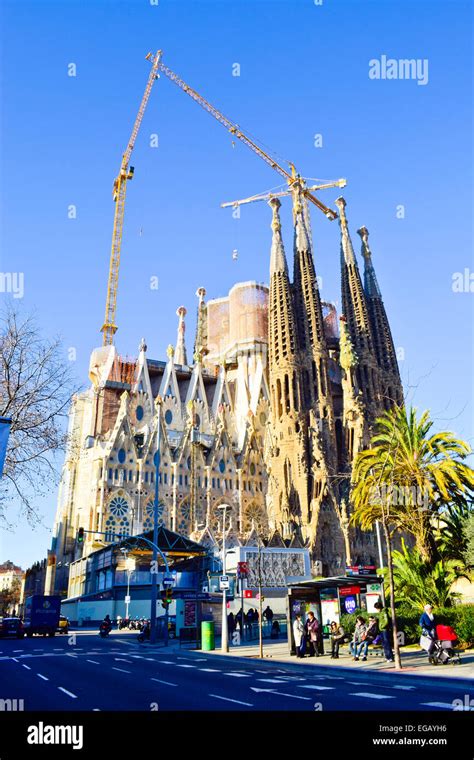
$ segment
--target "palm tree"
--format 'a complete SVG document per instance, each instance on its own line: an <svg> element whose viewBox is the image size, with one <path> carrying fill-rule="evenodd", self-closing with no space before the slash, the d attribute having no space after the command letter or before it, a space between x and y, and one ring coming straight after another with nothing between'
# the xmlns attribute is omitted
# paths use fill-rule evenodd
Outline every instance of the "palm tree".
<svg viewBox="0 0 474 760"><path fill-rule="evenodd" d="M459 566L466 568L468 567L466 556L468 545L468 537L466 531L470 515L474 517L474 509L472 504L467 507L454 504L439 513L435 522L434 535L437 547L442 559L455 560Z"/></svg>
<svg viewBox="0 0 474 760"><path fill-rule="evenodd" d="M371 441L371 448L357 454L353 467L351 499L354 511L350 521L364 530L372 530L377 521L381 522L386 544L396 667L401 667L396 624L394 570L392 556L392 535L397 530L406 531L414 536L421 558L429 563L433 561L437 553L431 520L433 512L450 503L466 504L474 488L474 472L463 460L471 453L469 446L449 432L429 434L433 424L426 410L418 420L416 409L412 408L407 412L404 407L397 407L384 413L376 422L377 430Z"/></svg>
<svg viewBox="0 0 474 760"><path fill-rule="evenodd" d="M452 432L430 433L433 423L427 410L418 418L416 409L412 408L407 412L402 406L386 412L376 421L377 431L371 441L371 448L359 454L354 467L352 501L357 507L357 521L363 529L370 529L379 515L381 501L390 516L390 522L395 529L400 529L413 535L422 558L430 562L440 559L434 536L432 516L444 507L455 504L461 509L466 509L474 491L474 471L464 461L472 451L466 442L456 438Z"/></svg>
<svg viewBox="0 0 474 760"><path fill-rule="evenodd" d="M421 614L427 602L437 607L450 607L459 596L457 592L451 592L452 584L463 574L459 572L457 560L440 560L433 565L425 561L416 550L409 551L402 538L402 550L393 552L393 568L396 594L398 599L403 599L404 605Z"/></svg>

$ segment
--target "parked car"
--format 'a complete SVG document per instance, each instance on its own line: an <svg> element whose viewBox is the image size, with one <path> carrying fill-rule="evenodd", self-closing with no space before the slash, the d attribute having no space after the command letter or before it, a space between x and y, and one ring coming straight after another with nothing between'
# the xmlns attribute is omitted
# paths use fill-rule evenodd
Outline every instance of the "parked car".
<svg viewBox="0 0 474 760"><path fill-rule="evenodd" d="M66 616L60 615L58 624L57 631L62 634L68 634L69 630L69 620Z"/></svg>
<svg viewBox="0 0 474 760"><path fill-rule="evenodd" d="M23 638L24 635L23 624L20 618L16 617L4 617L0 619L0 637L14 636L17 638Z"/></svg>

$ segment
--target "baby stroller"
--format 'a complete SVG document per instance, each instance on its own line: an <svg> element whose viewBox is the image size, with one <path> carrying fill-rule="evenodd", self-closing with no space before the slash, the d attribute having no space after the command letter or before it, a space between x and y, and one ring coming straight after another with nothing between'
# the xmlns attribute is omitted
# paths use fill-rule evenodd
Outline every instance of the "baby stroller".
<svg viewBox="0 0 474 760"><path fill-rule="evenodd" d="M458 642L456 633L451 626L438 624L436 627L436 638L431 638L423 634L420 640L421 647L427 651L429 656L429 662L434 665L443 664L460 664L460 657L455 647Z"/></svg>

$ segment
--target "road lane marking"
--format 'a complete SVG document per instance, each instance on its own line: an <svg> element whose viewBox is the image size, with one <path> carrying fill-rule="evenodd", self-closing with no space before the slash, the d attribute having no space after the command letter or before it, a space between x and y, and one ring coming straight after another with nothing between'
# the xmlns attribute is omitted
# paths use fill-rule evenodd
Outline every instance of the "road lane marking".
<svg viewBox="0 0 474 760"><path fill-rule="evenodd" d="M250 687L252 691L259 693L263 692L273 694L279 696L283 696L308 701L312 698L309 697L302 697L302 696L279 692L275 689L264 689L256 687Z"/></svg>
<svg viewBox="0 0 474 760"><path fill-rule="evenodd" d="M86 660L86 661L91 663L94 664L100 664L99 662L89 659Z"/></svg>
<svg viewBox="0 0 474 760"><path fill-rule="evenodd" d="M151 678L152 681L156 681L156 682L171 686L177 686L177 684L172 683L162 680L155 678Z"/></svg>
<svg viewBox="0 0 474 760"><path fill-rule="evenodd" d="M112 668L112 669L118 671L123 672L129 674L131 674L131 671L125 670L121 668L113 667Z"/></svg>
<svg viewBox="0 0 474 760"><path fill-rule="evenodd" d="M17 658L13 657L11 659L16 662L18 663L19 661Z"/></svg>
<svg viewBox="0 0 474 760"><path fill-rule="evenodd" d="M171 664L169 665L175 664L174 662L170 661L161 660L161 663L164 664Z"/></svg>
<svg viewBox="0 0 474 760"><path fill-rule="evenodd" d="M61 687L61 686L57 688L72 698L76 699L77 697L78 696L74 694L63 687Z"/></svg>
<svg viewBox="0 0 474 760"><path fill-rule="evenodd" d="M251 675L242 673L234 672L230 672L226 673L224 672L223 674L228 676L240 678L239 677L251 678Z"/></svg>
<svg viewBox="0 0 474 760"><path fill-rule="evenodd" d="M355 696L373 699L391 699L396 698L393 696L376 694L368 692L360 692L356 693L350 693L350 696Z"/></svg>
<svg viewBox="0 0 474 760"><path fill-rule="evenodd" d="M217 669L211 668L200 668L198 669L202 672L222 672Z"/></svg>
<svg viewBox="0 0 474 760"><path fill-rule="evenodd" d="M394 685L396 686L391 686L390 688L402 690L416 690L417 687L413 686L399 685Z"/></svg>
<svg viewBox="0 0 474 760"><path fill-rule="evenodd" d="M131 661L121 658L119 658L115 657L114 660L117 661L124 662L128 664L132 664Z"/></svg>
<svg viewBox="0 0 474 760"><path fill-rule="evenodd" d="M261 678L256 680L260 681L258 682L263 682L281 684L286 682L284 680L267 678Z"/></svg>
<svg viewBox="0 0 474 760"><path fill-rule="evenodd" d="M180 664L175 665L178 667L185 668L195 668L195 666L194 665Z"/></svg>
<svg viewBox="0 0 474 760"><path fill-rule="evenodd" d="M50 680L49 679L49 678L39 673L37 673L37 676L46 681Z"/></svg>
<svg viewBox="0 0 474 760"><path fill-rule="evenodd" d="M25 650L21 649L17 649L15 650L11 650L15 653L19 652L23 652Z"/></svg>
<svg viewBox="0 0 474 760"><path fill-rule="evenodd" d="M22 664L22 668L23 667L26 669L31 670L31 669L28 665Z"/></svg>
<svg viewBox="0 0 474 760"><path fill-rule="evenodd" d="M218 695L210 694L208 696L230 702L246 706L249 706L253 707L253 704L241 701Z"/></svg>
<svg viewBox="0 0 474 760"><path fill-rule="evenodd" d="M322 691L325 690L334 690L335 687L326 686L312 685L298 685L298 688L302 688Z"/></svg>
<svg viewBox="0 0 474 760"><path fill-rule="evenodd" d="M424 702L426 703L421 703L421 705L433 707L437 707L442 708L453 710L453 704L451 703L437 702L430 702L428 703Z"/></svg>

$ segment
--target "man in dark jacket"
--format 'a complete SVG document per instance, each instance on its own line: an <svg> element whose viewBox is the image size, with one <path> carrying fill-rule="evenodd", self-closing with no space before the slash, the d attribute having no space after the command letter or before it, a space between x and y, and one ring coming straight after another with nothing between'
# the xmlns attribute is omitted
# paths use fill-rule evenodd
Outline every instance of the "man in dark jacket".
<svg viewBox="0 0 474 760"><path fill-rule="evenodd" d="M379 613L379 628L385 657L387 662L394 662L394 657L391 645L390 636L392 628L392 623L390 614L388 610L381 602L377 602L374 606Z"/></svg>

